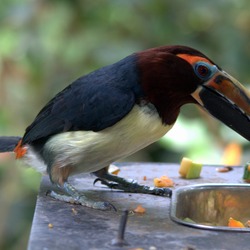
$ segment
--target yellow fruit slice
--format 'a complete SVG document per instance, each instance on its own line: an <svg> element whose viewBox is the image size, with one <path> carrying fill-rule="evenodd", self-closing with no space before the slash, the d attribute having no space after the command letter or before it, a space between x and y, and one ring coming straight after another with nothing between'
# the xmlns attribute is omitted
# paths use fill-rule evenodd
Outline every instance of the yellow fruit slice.
<svg viewBox="0 0 250 250"><path fill-rule="evenodd" d="M188 179L192 179L199 178L202 168L202 164L195 162L188 158L184 157L181 162L180 166L179 173L182 177Z"/></svg>

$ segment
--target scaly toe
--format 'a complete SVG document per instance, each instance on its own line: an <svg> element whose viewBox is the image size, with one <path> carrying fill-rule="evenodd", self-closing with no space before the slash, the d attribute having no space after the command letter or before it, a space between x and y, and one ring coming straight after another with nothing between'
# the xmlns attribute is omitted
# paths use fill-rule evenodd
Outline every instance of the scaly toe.
<svg viewBox="0 0 250 250"><path fill-rule="evenodd" d="M80 196L78 200L79 204L80 204L84 206L100 210L112 210L117 211L117 208L116 210L115 206L108 202L98 201L94 201L87 198L84 196Z"/></svg>
<svg viewBox="0 0 250 250"><path fill-rule="evenodd" d="M49 190L46 192L46 196L48 196L57 200L70 203L75 204L79 204L79 203L78 199L75 198L71 196L60 194L57 193L53 191Z"/></svg>
<svg viewBox="0 0 250 250"><path fill-rule="evenodd" d="M156 195L165 196L171 198L172 194L172 190L168 188L155 188L155 193Z"/></svg>
<svg viewBox="0 0 250 250"><path fill-rule="evenodd" d="M92 208L102 210L114 210L115 212L117 211L116 207L112 204L108 202L95 202L92 207Z"/></svg>

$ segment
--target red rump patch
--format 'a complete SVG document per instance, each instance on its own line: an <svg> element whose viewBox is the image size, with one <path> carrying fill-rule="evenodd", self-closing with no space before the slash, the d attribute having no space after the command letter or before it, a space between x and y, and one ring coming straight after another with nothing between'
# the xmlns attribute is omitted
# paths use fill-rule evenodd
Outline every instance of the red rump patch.
<svg viewBox="0 0 250 250"><path fill-rule="evenodd" d="M16 159L21 158L26 154L27 150L27 148L22 146L22 140L20 140L14 150L14 152L16 155Z"/></svg>

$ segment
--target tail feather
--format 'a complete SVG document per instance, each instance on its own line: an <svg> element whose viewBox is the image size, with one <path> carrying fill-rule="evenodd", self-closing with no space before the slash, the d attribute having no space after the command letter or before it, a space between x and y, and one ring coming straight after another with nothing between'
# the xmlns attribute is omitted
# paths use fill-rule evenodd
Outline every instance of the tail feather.
<svg viewBox="0 0 250 250"><path fill-rule="evenodd" d="M21 139L21 137L15 136L1 136L0 139L0 153L5 152L13 152L18 143Z"/></svg>

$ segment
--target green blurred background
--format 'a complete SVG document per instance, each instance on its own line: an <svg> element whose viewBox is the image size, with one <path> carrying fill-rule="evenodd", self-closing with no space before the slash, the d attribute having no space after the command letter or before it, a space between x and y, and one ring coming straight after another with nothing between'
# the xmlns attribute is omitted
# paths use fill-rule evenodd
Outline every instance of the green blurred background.
<svg viewBox="0 0 250 250"><path fill-rule="evenodd" d="M133 0L129 1L121 0L70 1L62 0L37 1L31 0L1 0L0 5L0 135L22 135L27 125L31 123L34 117L44 104L58 92L78 77L105 65L113 63L133 52L156 46L171 44L181 44L191 46L202 51L229 73L238 79L249 88L250 80L250 0L216 0L204 1L192 0L186 1L177 0L173 1L167 0ZM242 146L243 150L242 162L248 160L249 144L244 139L209 117L196 107L189 105L182 109L182 113L172 131L165 138L125 160L136 161L150 161L179 162L184 155L204 163L219 164L221 160L225 146L232 141ZM40 179L40 175L30 169L21 168L15 161L13 155L3 154L0 159L0 249L26 249Z"/></svg>

